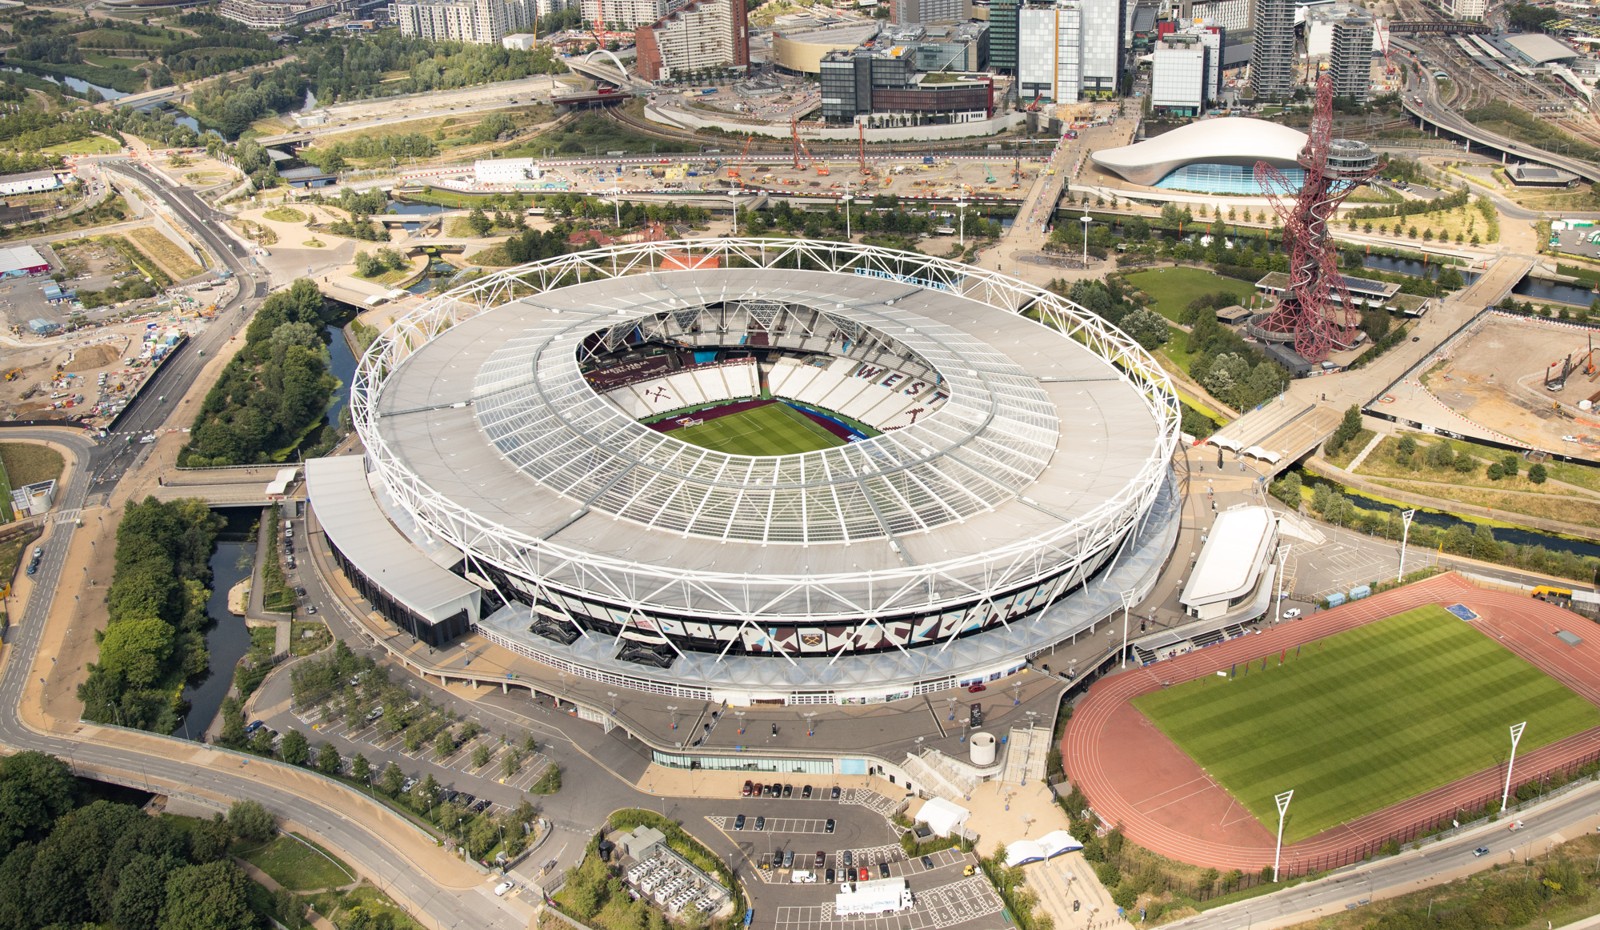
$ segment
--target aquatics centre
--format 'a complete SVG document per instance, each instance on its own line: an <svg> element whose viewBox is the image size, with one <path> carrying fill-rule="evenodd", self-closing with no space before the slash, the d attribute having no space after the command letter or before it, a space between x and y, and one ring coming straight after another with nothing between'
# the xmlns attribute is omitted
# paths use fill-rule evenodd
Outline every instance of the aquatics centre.
<svg viewBox="0 0 1600 930"><path fill-rule="evenodd" d="M641 691L739 704L876 702L998 679L1148 593L1176 540L1179 505L1170 462L1179 438L1179 405L1164 372L1141 347L1096 316L1047 291L984 269L913 253L829 241L723 238L613 246L548 259L463 284L394 321L359 361L350 409L366 454L308 462L310 501L344 571L389 617L420 639L440 644L469 631L563 672Z"/></svg>

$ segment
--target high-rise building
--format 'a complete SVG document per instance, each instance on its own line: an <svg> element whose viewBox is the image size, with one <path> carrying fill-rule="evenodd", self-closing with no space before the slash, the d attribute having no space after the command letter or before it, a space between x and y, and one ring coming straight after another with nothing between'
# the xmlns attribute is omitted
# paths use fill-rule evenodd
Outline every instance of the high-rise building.
<svg viewBox="0 0 1600 930"><path fill-rule="evenodd" d="M988 68L990 59L989 28L985 23L976 22L926 28L917 42L915 50L915 66L918 71L931 72L947 71L966 72L984 71Z"/></svg>
<svg viewBox="0 0 1600 930"><path fill-rule="evenodd" d="M608 31L631 30L654 23L682 4L665 0L580 0L583 21L597 26L602 23Z"/></svg>
<svg viewBox="0 0 1600 930"><path fill-rule="evenodd" d="M1078 101L1083 84L1083 40L1081 4L1075 0L1061 0L1056 9L1056 60L1055 79L1052 96L1056 103L1074 103Z"/></svg>
<svg viewBox="0 0 1600 930"><path fill-rule="evenodd" d="M1125 45L1124 38L1127 21L1125 6L1127 0L1077 0L1081 11L1082 59L1080 86L1082 94L1108 96L1116 93L1121 79Z"/></svg>
<svg viewBox="0 0 1600 930"><path fill-rule="evenodd" d="M989 8L990 48L990 66L996 70L1008 73L1016 73L1018 65L1019 19L1020 0L991 0Z"/></svg>
<svg viewBox="0 0 1600 930"><path fill-rule="evenodd" d="M1373 21L1363 13L1351 11L1334 20L1329 67L1334 96L1365 103L1370 96L1373 41Z"/></svg>
<svg viewBox="0 0 1600 930"><path fill-rule="evenodd" d="M1019 102L1025 104L1039 98L1053 98L1057 73L1056 25L1058 10L1054 5L1023 7L1018 13L1017 87Z"/></svg>
<svg viewBox="0 0 1600 930"><path fill-rule="evenodd" d="M1485 0L1449 0L1448 8L1452 16L1458 20L1481 21L1484 17L1486 6Z"/></svg>
<svg viewBox="0 0 1600 930"><path fill-rule="evenodd" d="M535 0L395 0L393 13L402 35L434 40L448 40L476 44L500 45L506 35L529 31L534 28L537 14Z"/></svg>
<svg viewBox="0 0 1600 930"><path fill-rule="evenodd" d="M993 80L985 75L940 75L935 81L914 69L915 55L905 46L895 46L829 52L820 62L821 113L828 122L861 122L871 125L917 125L958 123L984 120L993 115Z"/></svg>
<svg viewBox="0 0 1600 930"><path fill-rule="evenodd" d="M1153 51L1150 90L1151 109L1159 113L1176 116L1195 116L1203 112L1210 96L1205 88L1211 51L1201 41L1200 35L1192 33L1174 33L1160 40Z"/></svg>
<svg viewBox="0 0 1600 930"><path fill-rule="evenodd" d="M637 68L640 77L650 81L682 79L703 73L748 67L749 61L749 43L746 5L743 0L695 0L652 24L641 28L636 32Z"/></svg>
<svg viewBox="0 0 1600 930"><path fill-rule="evenodd" d="M1286 98L1292 94L1294 86L1295 44L1293 0L1255 0L1253 20L1253 42L1250 70L1250 85L1257 98L1278 99Z"/></svg>
<svg viewBox="0 0 1600 930"><path fill-rule="evenodd" d="M967 0L892 0L890 7L891 21L898 25L924 25L951 24L963 22L970 18Z"/></svg>

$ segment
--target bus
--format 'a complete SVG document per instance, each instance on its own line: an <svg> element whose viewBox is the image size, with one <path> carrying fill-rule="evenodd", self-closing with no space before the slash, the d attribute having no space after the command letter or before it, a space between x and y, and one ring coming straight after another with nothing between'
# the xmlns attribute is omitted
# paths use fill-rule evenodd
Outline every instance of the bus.
<svg viewBox="0 0 1600 930"><path fill-rule="evenodd" d="M1571 589L1545 585L1533 587L1532 597L1542 600L1563 599L1570 599L1573 593Z"/></svg>

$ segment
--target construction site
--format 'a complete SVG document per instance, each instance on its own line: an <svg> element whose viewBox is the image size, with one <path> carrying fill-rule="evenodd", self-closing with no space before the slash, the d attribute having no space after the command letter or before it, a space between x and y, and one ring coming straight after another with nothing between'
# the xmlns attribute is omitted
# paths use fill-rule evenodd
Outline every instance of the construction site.
<svg viewBox="0 0 1600 930"><path fill-rule="evenodd" d="M0 378L0 419L39 422L74 422L92 429L108 426L166 360L187 340L199 319L195 314L152 314L55 339L7 347L4 373Z"/></svg>
<svg viewBox="0 0 1600 930"><path fill-rule="evenodd" d="M1401 382L1380 400L1382 410L1430 429L1521 445L1560 455L1600 460L1600 355L1596 331L1573 324L1488 310L1455 339L1415 381Z"/></svg>

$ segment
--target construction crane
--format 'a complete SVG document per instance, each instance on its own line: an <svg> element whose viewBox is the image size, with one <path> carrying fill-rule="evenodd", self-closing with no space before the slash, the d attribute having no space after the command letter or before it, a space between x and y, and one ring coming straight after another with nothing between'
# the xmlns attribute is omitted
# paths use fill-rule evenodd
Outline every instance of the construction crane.
<svg viewBox="0 0 1600 930"><path fill-rule="evenodd" d="M743 188L742 170L748 167L747 161L753 134L747 134L744 144L736 162L728 170L729 177L738 187Z"/></svg>
<svg viewBox="0 0 1600 930"><path fill-rule="evenodd" d="M1385 72L1386 78L1392 78L1398 73L1391 56L1390 24L1386 21L1381 24L1382 28L1378 30L1381 54L1385 62Z"/></svg>
<svg viewBox="0 0 1600 930"><path fill-rule="evenodd" d="M831 173L826 165L816 158L802 140L798 132L798 119L791 117L791 130L793 150L793 165L796 171L803 170L807 167L815 167L817 175L826 176Z"/></svg>
<svg viewBox="0 0 1600 930"><path fill-rule="evenodd" d="M869 174L865 158L864 127L864 123L858 122L858 139L859 161L860 170L863 175Z"/></svg>
<svg viewBox="0 0 1600 930"><path fill-rule="evenodd" d="M1027 112L1038 112L1041 108L1042 88L1036 91L1035 97L1025 108Z"/></svg>

